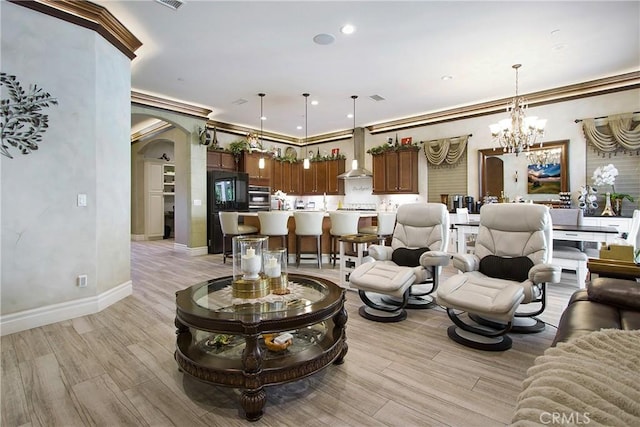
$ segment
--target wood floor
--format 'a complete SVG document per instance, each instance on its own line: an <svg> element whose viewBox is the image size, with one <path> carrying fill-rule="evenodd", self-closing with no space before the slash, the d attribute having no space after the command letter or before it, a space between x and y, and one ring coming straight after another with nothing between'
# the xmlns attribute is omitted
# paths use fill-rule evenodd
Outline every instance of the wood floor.
<svg viewBox="0 0 640 427"><path fill-rule="evenodd" d="M96 314L1 337L1 396L2 426L231 426L251 424L257 426L496 426L509 424L521 383L533 361L548 348L555 333L554 327L547 327L543 333L521 336L513 335L513 349L500 353L475 351L456 344L447 338L446 329L451 323L442 309L410 311L407 321L391 324L380 324L363 319L356 313L361 303L355 292L347 292L347 332L349 348L344 364L328 368L304 380L267 388L267 401L264 418L252 424L241 418L237 390L208 385L179 373L173 358L175 339L174 315L176 291L212 277L231 274L230 264L223 265L219 254L195 257L173 251L173 240L151 242L132 242L132 265L133 295ZM567 274L562 283L551 287L548 308L542 318L554 326L574 289L575 276ZM300 271L338 280L338 270L327 265L320 271L310 266L301 266ZM448 268L445 277L455 272Z"/></svg>

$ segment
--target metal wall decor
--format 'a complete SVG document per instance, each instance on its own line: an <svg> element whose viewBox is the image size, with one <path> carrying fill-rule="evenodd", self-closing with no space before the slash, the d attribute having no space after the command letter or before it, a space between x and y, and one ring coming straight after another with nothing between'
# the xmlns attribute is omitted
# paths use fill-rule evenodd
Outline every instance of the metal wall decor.
<svg viewBox="0 0 640 427"><path fill-rule="evenodd" d="M24 155L38 149L38 145L42 140L42 135L48 127L48 116L42 113L43 108L58 104L57 100L36 85L29 85L29 89L26 93L15 76L1 72L0 77L0 85L7 88L9 99L1 99L0 108L0 113L2 120L0 124L1 138L1 154L8 157L13 158L9 151L10 147L15 147Z"/></svg>

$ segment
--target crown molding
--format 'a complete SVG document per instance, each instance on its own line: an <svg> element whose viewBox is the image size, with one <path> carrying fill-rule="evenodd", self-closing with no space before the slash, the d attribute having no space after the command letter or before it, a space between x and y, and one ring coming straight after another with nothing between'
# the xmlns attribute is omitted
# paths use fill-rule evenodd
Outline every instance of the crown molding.
<svg viewBox="0 0 640 427"><path fill-rule="evenodd" d="M605 94L633 89L640 87L640 72L633 72L624 74L561 87L553 89L521 95L521 97L526 99L528 106L538 106ZM392 121L375 124L366 127L372 134L393 131L439 123L464 119L503 112L506 105L514 99L510 97L483 103L460 107Z"/></svg>
<svg viewBox="0 0 640 427"><path fill-rule="evenodd" d="M213 112L210 109L186 103L139 92L133 91L131 93L131 101L132 103L161 109L206 119Z"/></svg>
<svg viewBox="0 0 640 427"><path fill-rule="evenodd" d="M142 44L132 33L105 8L90 2L82 0L7 0L13 3L45 14L92 30L101 35L130 59L136 58L135 52Z"/></svg>

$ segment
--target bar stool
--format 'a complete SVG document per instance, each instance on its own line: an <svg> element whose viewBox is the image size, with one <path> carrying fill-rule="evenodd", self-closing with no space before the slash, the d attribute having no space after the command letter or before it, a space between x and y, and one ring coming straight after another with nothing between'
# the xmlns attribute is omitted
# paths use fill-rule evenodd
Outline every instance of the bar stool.
<svg viewBox="0 0 640 427"><path fill-rule="evenodd" d="M330 219L331 223L330 234L330 262L335 266L339 251L338 246L340 237L347 235L353 235L358 233L358 224L360 216L358 213L348 212L330 212Z"/></svg>
<svg viewBox="0 0 640 427"><path fill-rule="evenodd" d="M266 236L282 237L282 247L287 249L287 255L288 253L288 221L291 214L287 211L261 211L257 213L260 223L260 234Z"/></svg>
<svg viewBox="0 0 640 427"><path fill-rule="evenodd" d="M296 242L296 266L299 267L302 253L301 248L302 239L305 237L316 237L316 254L318 262L318 268L321 269L322 263L321 247L322 225L324 216L324 212L316 211L310 211L302 212L294 211Z"/></svg>
<svg viewBox="0 0 640 427"><path fill-rule="evenodd" d="M364 226L359 228L359 233L364 234L373 234L378 236L378 240L379 244L384 245L387 238L393 235L394 230L396 222L396 212L377 212L377 226Z"/></svg>
<svg viewBox="0 0 640 427"><path fill-rule="evenodd" d="M223 233L223 263L226 263L226 257L233 251L227 251L226 244L227 237L257 233L258 229L256 227L242 224L238 224L238 220L239 216L238 212L220 212L219 215L222 233Z"/></svg>

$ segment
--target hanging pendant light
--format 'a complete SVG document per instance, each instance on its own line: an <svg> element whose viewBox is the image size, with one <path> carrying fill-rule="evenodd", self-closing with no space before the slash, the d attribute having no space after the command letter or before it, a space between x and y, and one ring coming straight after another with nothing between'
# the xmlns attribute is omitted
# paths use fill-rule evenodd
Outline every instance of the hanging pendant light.
<svg viewBox="0 0 640 427"><path fill-rule="evenodd" d="M353 134L354 158L352 161L351 168L338 176L339 179L364 178L373 176L371 172L364 168L364 130L356 128L356 103L357 95L352 95L351 97L353 101Z"/></svg>
<svg viewBox="0 0 640 427"><path fill-rule="evenodd" d="M355 95L350 96L353 100L353 137L355 140L356 124L356 119L355 115L356 105L356 99L359 97ZM352 161L352 165L351 169L353 170L357 170L358 168L358 160L355 158ZM355 156L355 152L354 155Z"/></svg>
<svg viewBox="0 0 640 427"><path fill-rule="evenodd" d="M310 167L310 160L307 154L306 153L306 148L308 133L308 121L307 117L308 101L309 93L302 93L305 98L305 138L303 146L303 151L305 152L305 156L303 162L303 168L305 169L309 169Z"/></svg>
<svg viewBox="0 0 640 427"><path fill-rule="evenodd" d="M263 101L265 94L266 93L259 93L260 99L260 141L259 146L261 150L264 150L263 143L263 121L266 119L263 114ZM260 169L264 169L265 167L265 160L264 155L261 155L261 156L258 163L258 168Z"/></svg>

